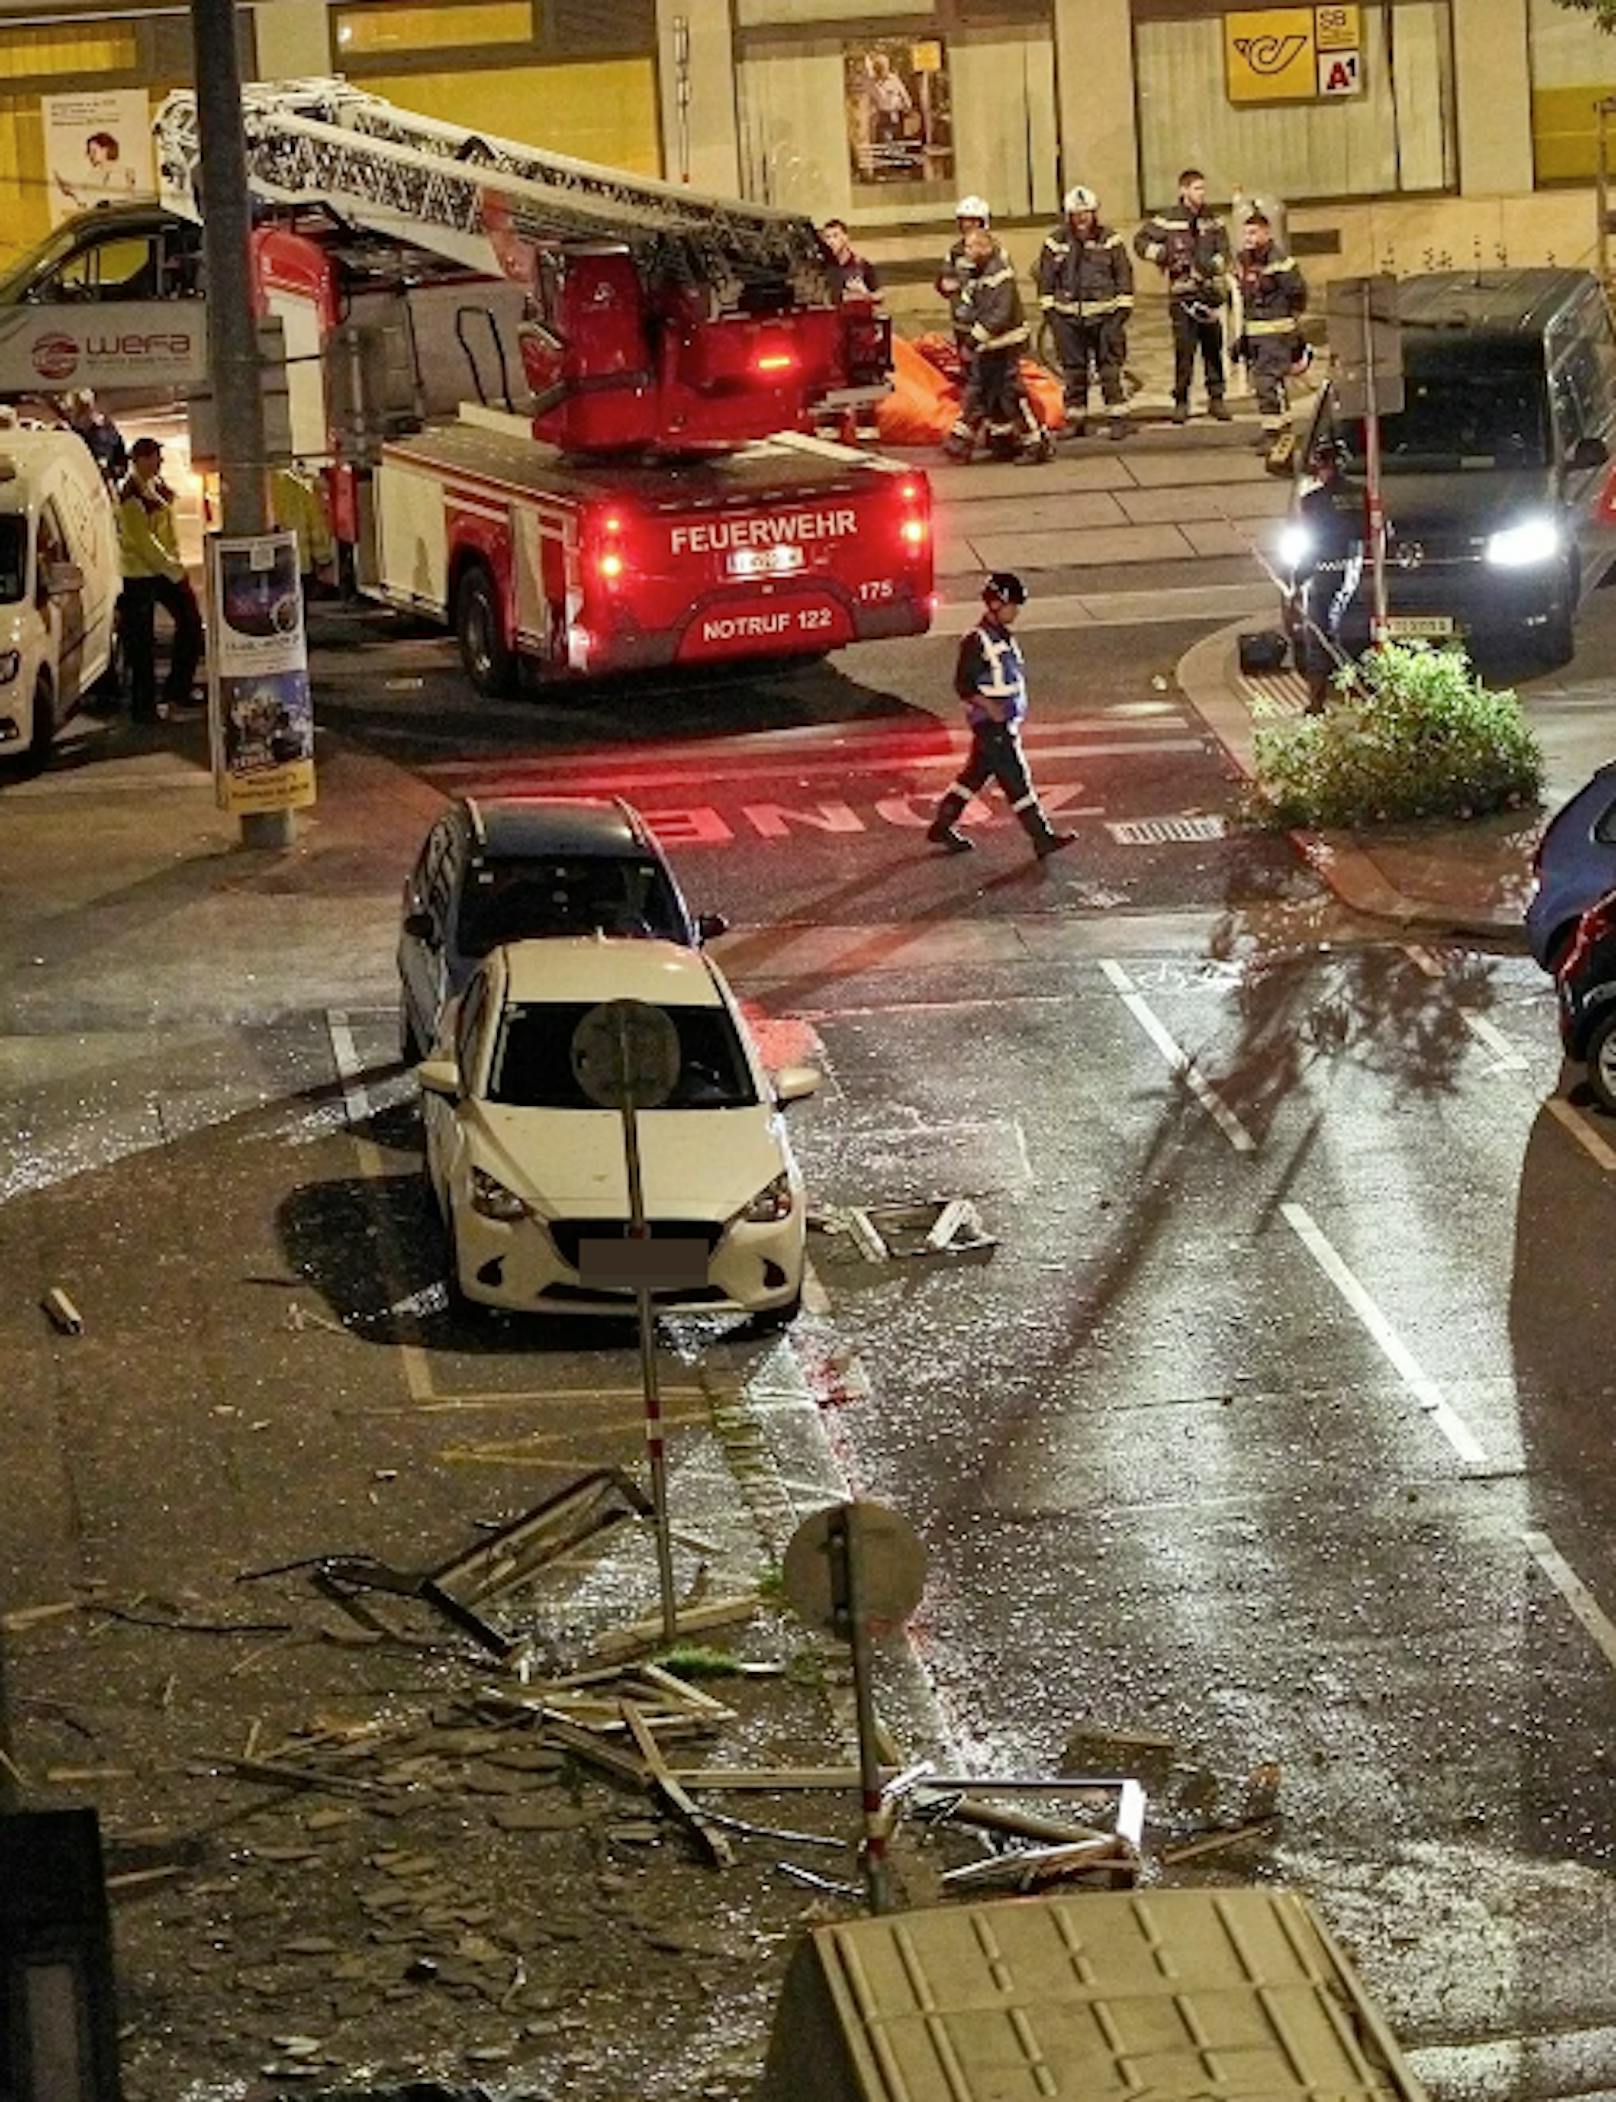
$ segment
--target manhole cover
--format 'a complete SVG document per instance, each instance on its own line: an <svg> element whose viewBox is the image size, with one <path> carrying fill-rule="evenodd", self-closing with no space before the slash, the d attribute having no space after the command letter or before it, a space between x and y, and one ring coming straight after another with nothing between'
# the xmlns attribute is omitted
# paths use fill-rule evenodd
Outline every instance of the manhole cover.
<svg viewBox="0 0 1616 2102"><path fill-rule="evenodd" d="M1146 845L1199 842L1220 839L1227 835L1227 821L1220 815L1172 816L1159 818L1109 822L1107 828L1117 843L1125 845Z"/></svg>

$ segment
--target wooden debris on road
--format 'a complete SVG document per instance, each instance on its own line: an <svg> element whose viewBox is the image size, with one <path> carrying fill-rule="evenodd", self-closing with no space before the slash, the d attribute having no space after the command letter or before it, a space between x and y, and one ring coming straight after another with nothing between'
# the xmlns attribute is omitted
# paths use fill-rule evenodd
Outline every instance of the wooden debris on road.
<svg viewBox="0 0 1616 2102"><path fill-rule="evenodd" d="M44 1295L40 1303L47 1316L59 1332L72 1335L83 1334L85 1325L82 1315L66 1291L61 1286L51 1286Z"/></svg>
<svg viewBox="0 0 1616 2102"><path fill-rule="evenodd" d="M1279 1829L1277 1818L1268 1818L1206 1834L1191 1841L1162 1849L1159 1858L1164 1866L1172 1866L1225 1851L1243 1843L1270 1840Z"/></svg>
<svg viewBox="0 0 1616 2102"><path fill-rule="evenodd" d="M721 1870L734 1866L734 1849L721 1830L709 1823L672 1773L650 1727L636 1704L627 1698L621 1703L622 1717L647 1768L652 1790L692 1835L710 1865Z"/></svg>
<svg viewBox="0 0 1616 2102"><path fill-rule="evenodd" d="M1009 1851L944 1872L939 1880L946 1891L971 1891L1001 1883L1018 1890L1029 1890L1044 1882L1103 1872L1109 1881L1119 1876L1131 1883L1136 1867L1123 1842L1114 1836L1103 1835L1077 1843Z"/></svg>

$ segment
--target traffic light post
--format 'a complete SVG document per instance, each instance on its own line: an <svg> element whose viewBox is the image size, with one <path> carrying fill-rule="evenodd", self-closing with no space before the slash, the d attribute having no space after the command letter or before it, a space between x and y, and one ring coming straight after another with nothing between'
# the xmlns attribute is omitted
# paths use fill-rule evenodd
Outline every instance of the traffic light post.
<svg viewBox="0 0 1616 2102"><path fill-rule="evenodd" d="M217 428L221 502L218 530L226 537L264 536L272 526L259 351L250 252L251 216L246 166L235 0L191 0L197 123L201 147L200 190L207 292L209 370ZM240 813L240 842L247 847L286 848L296 841L295 811L283 808ZM221 630L221 608L209 603L210 645L217 651Z"/></svg>

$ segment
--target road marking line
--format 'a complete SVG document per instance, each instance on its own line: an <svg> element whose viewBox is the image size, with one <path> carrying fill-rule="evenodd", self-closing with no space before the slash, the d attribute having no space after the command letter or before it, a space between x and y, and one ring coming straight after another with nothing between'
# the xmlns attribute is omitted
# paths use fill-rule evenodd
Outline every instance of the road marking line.
<svg viewBox="0 0 1616 2102"><path fill-rule="evenodd" d="M805 1312L815 1316L828 1316L831 1310L829 1295L811 1258L805 1255L802 1295L802 1305Z"/></svg>
<svg viewBox="0 0 1616 2102"><path fill-rule="evenodd" d="M1556 1549L1549 1534L1529 1529L1520 1535L1527 1550L1612 1667L1616 1670L1616 1625L1605 1613L1594 1595Z"/></svg>
<svg viewBox="0 0 1616 2102"><path fill-rule="evenodd" d="M1460 1013L1465 1026L1476 1039L1494 1053L1497 1061L1494 1069L1520 1073L1529 1069L1529 1061L1525 1054L1514 1044L1486 1017L1461 1008Z"/></svg>
<svg viewBox="0 0 1616 2102"><path fill-rule="evenodd" d="M1445 976L1445 968L1427 947L1415 944L1403 944L1403 953L1427 976L1438 981Z"/></svg>
<svg viewBox="0 0 1616 2102"><path fill-rule="evenodd" d="M1236 1152L1249 1153L1256 1150L1255 1138L1200 1071L1191 1055L1178 1044L1120 964L1109 958L1101 958L1098 965L1132 1015L1162 1055L1171 1071L1182 1078L1193 1096L1227 1138Z"/></svg>
<svg viewBox="0 0 1616 2102"><path fill-rule="evenodd" d="M374 1112L363 1076L366 1070L355 1041L351 1018L346 1011L332 1008L325 1013L334 1062L351 1126L368 1122ZM435 1399L429 1360L421 1345L401 1340L396 1344L411 1400L419 1402ZM379 1147L354 1131L354 1145L362 1177L379 1184L395 1178ZM389 1228L379 1239L384 1284L391 1302L406 1296L395 1240Z"/></svg>
<svg viewBox="0 0 1616 2102"><path fill-rule="evenodd" d="M1418 1402L1461 1459L1473 1465L1486 1461L1485 1450L1393 1328L1392 1324L1304 1206L1289 1202L1281 1204L1280 1212Z"/></svg>
<svg viewBox="0 0 1616 2102"><path fill-rule="evenodd" d="M1546 1103L1549 1114L1565 1128L1603 1170L1616 1172L1616 1151L1593 1129L1571 1103L1559 1096L1552 1096Z"/></svg>

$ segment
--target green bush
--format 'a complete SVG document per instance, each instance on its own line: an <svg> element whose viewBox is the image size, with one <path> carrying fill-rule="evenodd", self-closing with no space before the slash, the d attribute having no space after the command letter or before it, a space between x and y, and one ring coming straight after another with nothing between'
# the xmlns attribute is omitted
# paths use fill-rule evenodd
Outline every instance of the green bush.
<svg viewBox="0 0 1616 2102"><path fill-rule="evenodd" d="M1514 692L1484 689L1463 651L1413 642L1368 652L1357 667L1359 686L1338 692L1326 713L1257 729L1255 813L1266 822L1284 826L1345 827L1439 816L1467 818L1537 800L1543 782L1543 757Z"/></svg>

